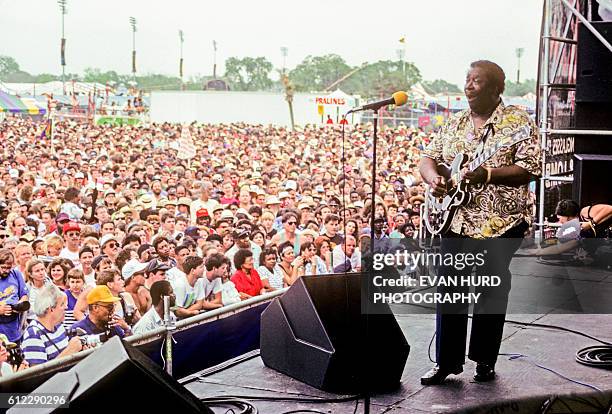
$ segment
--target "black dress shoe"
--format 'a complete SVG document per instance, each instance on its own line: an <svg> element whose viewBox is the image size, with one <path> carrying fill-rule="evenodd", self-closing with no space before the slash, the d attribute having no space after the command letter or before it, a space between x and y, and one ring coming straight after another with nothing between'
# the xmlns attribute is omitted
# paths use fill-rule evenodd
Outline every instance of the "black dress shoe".
<svg viewBox="0 0 612 414"><path fill-rule="evenodd" d="M445 380L448 375L453 374L459 374L463 372L463 368L461 366L450 368L436 366L421 377L421 385L437 385L441 384Z"/></svg>
<svg viewBox="0 0 612 414"><path fill-rule="evenodd" d="M475 371L474 380L478 382L485 382L494 380L496 377L494 366L482 363L477 363L476 369Z"/></svg>

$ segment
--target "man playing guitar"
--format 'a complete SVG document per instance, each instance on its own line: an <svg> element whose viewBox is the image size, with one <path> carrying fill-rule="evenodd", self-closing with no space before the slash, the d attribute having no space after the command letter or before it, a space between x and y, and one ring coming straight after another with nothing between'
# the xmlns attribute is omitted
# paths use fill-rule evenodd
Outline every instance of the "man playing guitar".
<svg viewBox="0 0 612 414"><path fill-rule="evenodd" d="M433 196L443 198L451 188L458 185L441 175L443 163L450 163L461 153L469 161L484 153L488 154L484 161L472 170L465 166L454 180L459 179L469 197L466 203L457 208L448 229L442 236L441 254L447 254L486 252L484 265L476 268L476 275L498 275L502 281L501 286L494 288L475 288L482 293L480 300L475 304L468 357L477 363L475 378L478 382L495 379L494 369L501 342L511 278L509 264L532 220L532 207L528 193L528 183L541 173L541 148L536 126L525 111L512 106L505 106L500 97L504 90L505 74L497 64L489 61L476 61L470 65L464 89L470 108L451 116L423 153L419 169ZM460 374L463 369L467 331L467 306L462 303L437 306L436 333L437 365L420 379L423 385L441 384L449 374ZM438 276L471 275L472 268L460 270L450 266L439 266ZM443 292L457 292L470 287L439 288ZM528 133L519 140L512 138L520 128Z"/></svg>

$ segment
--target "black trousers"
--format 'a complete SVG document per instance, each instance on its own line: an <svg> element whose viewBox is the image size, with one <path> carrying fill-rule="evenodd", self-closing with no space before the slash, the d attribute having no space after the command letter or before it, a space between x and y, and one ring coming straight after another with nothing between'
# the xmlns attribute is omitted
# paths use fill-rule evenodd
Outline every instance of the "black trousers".
<svg viewBox="0 0 612 414"><path fill-rule="evenodd" d="M524 222L509 230L497 239L479 240L461 237L455 234L446 235L441 241L441 253L443 257L447 254L458 255L483 253L484 260L481 266L476 266L476 281L483 275L500 277L502 283L498 286L474 286L475 293L482 293L474 307L468 357L475 362L495 365L500 348L511 282L510 263L514 254L521 244L524 233L528 226ZM438 304L436 318L436 351L438 366L457 368L465 363L465 353L469 305L461 304ZM439 266L438 276L470 276L474 267L459 269L455 266ZM438 293L468 293L470 286L457 286L455 287L438 287Z"/></svg>

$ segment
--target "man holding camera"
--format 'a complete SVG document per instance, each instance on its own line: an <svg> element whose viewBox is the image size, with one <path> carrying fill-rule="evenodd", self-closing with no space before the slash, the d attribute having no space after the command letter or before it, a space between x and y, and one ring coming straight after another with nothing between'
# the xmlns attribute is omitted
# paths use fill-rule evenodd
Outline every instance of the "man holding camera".
<svg viewBox="0 0 612 414"><path fill-rule="evenodd" d="M24 306L28 299L28 288L20 271L14 266L15 262L13 254L9 249L0 249L0 334L6 335L9 341L18 343L21 339L22 333L20 327L19 307Z"/></svg>
<svg viewBox="0 0 612 414"><path fill-rule="evenodd" d="M23 351L24 357L30 366L44 363L59 357L67 356L83 349L81 341L76 337L69 340L63 325L65 310L67 306L67 297L60 289L52 284L42 287L32 307L37 319L32 320L25 331L21 347Z"/></svg>
<svg viewBox="0 0 612 414"><path fill-rule="evenodd" d="M115 314L115 304L120 301L120 298L114 296L107 285L98 285L91 290L87 295L87 302L89 310L89 314L83 319L76 323L72 327L72 331L77 332L83 332L88 335L100 335L100 343L113 336L118 336L122 338L131 334L131 330L128 324L122 319L117 318Z"/></svg>

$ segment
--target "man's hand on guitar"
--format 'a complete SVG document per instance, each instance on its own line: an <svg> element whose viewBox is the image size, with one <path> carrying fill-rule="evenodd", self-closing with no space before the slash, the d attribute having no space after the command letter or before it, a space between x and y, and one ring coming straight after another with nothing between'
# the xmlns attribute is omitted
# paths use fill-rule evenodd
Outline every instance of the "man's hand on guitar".
<svg viewBox="0 0 612 414"><path fill-rule="evenodd" d="M488 174L486 169L482 167L479 167L475 170L470 172L467 168L464 168L462 172L463 179L469 184L477 184L486 183Z"/></svg>
<svg viewBox="0 0 612 414"><path fill-rule="evenodd" d="M438 175L432 178L430 184L429 182L431 189L431 193L436 197L441 197L445 195L447 191L447 189L444 176Z"/></svg>

